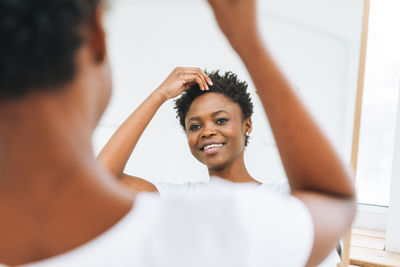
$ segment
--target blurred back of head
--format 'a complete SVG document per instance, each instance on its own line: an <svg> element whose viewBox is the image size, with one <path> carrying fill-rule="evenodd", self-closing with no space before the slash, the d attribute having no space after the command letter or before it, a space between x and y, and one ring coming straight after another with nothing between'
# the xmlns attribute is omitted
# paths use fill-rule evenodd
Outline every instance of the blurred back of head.
<svg viewBox="0 0 400 267"><path fill-rule="evenodd" d="M38 1L26 0L0 0L0 100L20 98L29 93L40 90L56 90L73 79L76 73L76 53L85 40L82 29L85 25L93 22L97 5L103 0L42 0Z"/></svg>

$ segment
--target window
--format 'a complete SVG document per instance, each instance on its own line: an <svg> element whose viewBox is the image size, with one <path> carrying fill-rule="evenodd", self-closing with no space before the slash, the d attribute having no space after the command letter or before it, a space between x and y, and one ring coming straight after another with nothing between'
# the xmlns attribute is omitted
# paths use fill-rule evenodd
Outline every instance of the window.
<svg viewBox="0 0 400 267"><path fill-rule="evenodd" d="M357 179L358 199L360 203L382 206L389 206L390 187L396 119L400 68L400 35L397 34L400 21L396 11L400 9L400 2L395 0L385 1L372 0L371 4L369 26L369 32L366 63L365 81L363 101L363 107L361 123L360 142L358 161Z"/></svg>
<svg viewBox="0 0 400 267"><path fill-rule="evenodd" d="M358 160L357 181L357 186L359 206L359 214L354 226L383 230L387 230L387 240L386 247L388 251L400 252L400 205L399 201L400 189L398 185L400 181L400 168L398 167L400 158L400 113L399 98L400 76L400 35L398 34L400 21L396 11L400 9L400 2L395 0L372 0L370 9L368 42L363 102Z"/></svg>

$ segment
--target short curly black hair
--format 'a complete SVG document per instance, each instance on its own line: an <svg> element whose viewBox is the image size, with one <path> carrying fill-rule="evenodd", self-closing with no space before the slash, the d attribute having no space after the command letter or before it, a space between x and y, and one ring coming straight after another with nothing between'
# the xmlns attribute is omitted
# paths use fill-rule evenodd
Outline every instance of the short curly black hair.
<svg viewBox="0 0 400 267"><path fill-rule="evenodd" d="M188 111L192 103L197 97L210 92L219 93L229 98L240 106L243 116L243 120L251 117L253 113L253 104L250 95L247 91L248 85L245 81L240 81L237 77L237 75L229 71L221 75L219 70L208 73L206 70L205 72L212 81L213 85L209 87L210 91L201 91L198 84L193 85L189 89L182 93L180 97L175 100L175 107L177 115L177 118L184 130L186 130L185 119ZM246 135L245 145L247 146L249 139Z"/></svg>
<svg viewBox="0 0 400 267"><path fill-rule="evenodd" d="M48 90L58 87L73 79L76 71L75 54L84 41L82 26L94 20L96 8L103 0L42 0L38 1L28 0L0 0L0 99L20 97L31 91L47 89Z"/></svg>

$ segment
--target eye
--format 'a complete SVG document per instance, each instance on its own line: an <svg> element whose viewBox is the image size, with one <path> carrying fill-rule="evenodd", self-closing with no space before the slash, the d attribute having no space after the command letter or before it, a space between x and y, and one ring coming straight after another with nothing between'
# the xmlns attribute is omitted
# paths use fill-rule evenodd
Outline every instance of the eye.
<svg viewBox="0 0 400 267"><path fill-rule="evenodd" d="M226 118L219 118L218 120L217 118L216 124L219 125L226 123L228 121L230 121Z"/></svg>
<svg viewBox="0 0 400 267"><path fill-rule="evenodd" d="M192 124L191 126L190 124L189 130L191 131L195 131L199 129L200 129L201 126L198 124Z"/></svg>

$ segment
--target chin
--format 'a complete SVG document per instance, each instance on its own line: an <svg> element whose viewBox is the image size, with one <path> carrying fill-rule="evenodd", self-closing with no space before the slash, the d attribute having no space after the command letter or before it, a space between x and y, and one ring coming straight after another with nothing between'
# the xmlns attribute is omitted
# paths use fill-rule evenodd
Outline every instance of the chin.
<svg viewBox="0 0 400 267"><path fill-rule="evenodd" d="M206 168L216 171L221 170L227 167L230 164L226 161L222 160L209 160L202 163L208 167Z"/></svg>

